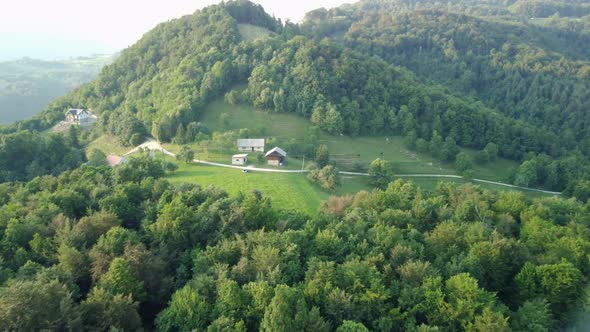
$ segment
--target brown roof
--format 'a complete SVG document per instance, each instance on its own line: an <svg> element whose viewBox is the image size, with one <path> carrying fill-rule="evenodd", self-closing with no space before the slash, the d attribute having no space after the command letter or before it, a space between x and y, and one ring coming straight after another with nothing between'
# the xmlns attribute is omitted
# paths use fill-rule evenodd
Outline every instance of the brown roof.
<svg viewBox="0 0 590 332"><path fill-rule="evenodd" d="M265 155L266 156L268 156L274 154L279 154L281 156L286 157L287 155L287 153L285 151L278 147L274 147L274 148L268 151Z"/></svg>

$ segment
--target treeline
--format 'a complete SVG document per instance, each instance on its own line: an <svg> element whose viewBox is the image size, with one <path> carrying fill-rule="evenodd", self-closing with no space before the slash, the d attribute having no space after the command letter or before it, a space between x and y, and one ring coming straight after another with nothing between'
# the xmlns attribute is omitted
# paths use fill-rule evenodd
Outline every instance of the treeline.
<svg viewBox="0 0 590 332"><path fill-rule="evenodd" d="M590 15L590 4L586 3L583 1L559 1L519 0L509 7L513 12L530 17L548 17L555 15L566 17L580 17Z"/></svg>
<svg viewBox="0 0 590 332"><path fill-rule="evenodd" d="M0 134L0 183L11 181L25 181L30 180L35 177L47 174L58 175L64 171L79 167L86 159L85 152L79 140L79 134L76 128L72 127L70 131L65 135L56 133L48 134L24 130L9 134Z"/></svg>
<svg viewBox="0 0 590 332"><path fill-rule="evenodd" d="M86 166L55 176L37 177L28 183L0 183L0 330L127 330L156 329L164 331L251 331L367 331L447 330L520 331L559 329L576 321L581 307L587 306L590 238L588 206L572 200L547 198L530 201L515 192L493 193L468 185L441 184L430 194L399 180L382 189L344 197L331 197L314 216L274 209L269 198L256 191L231 197L218 188L185 184L173 185L163 179L165 165L144 155L116 168Z"/></svg>
<svg viewBox="0 0 590 332"><path fill-rule="evenodd" d="M463 94L476 96L489 106L512 118L524 120L536 126L566 137L563 133L568 133L571 144L588 138L588 119L585 110L590 102L588 98L590 66L590 55L583 49L578 50L570 45L582 45L590 43L589 35L581 35L575 40L568 40L567 44L559 42L560 36L553 32L519 24L495 22L458 14L433 11L403 12L392 15L379 12L369 13L350 28L345 37L346 45L363 52L377 55L391 63L400 64L410 69L418 75L435 81ZM559 45L559 49L552 48L549 40ZM574 61L582 55L585 61ZM542 34L544 39L537 39L536 34ZM571 57L564 57L570 50Z"/></svg>
<svg viewBox="0 0 590 332"><path fill-rule="evenodd" d="M459 145L482 149L488 142L494 142L500 146L500 154L513 159L521 158L527 151L558 153L564 149L556 135L538 129L521 122L504 117L478 104L471 104L435 88L430 88L417 82L405 71L392 67L377 59L364 56L328 42L317 43L302 37L295 37L272 51L274 55L268 62L255 67L248 81L246 96L255 106L276 111L295 112L309 118L313 124L332 134L363 135L390 133L408 135L412 133L429 140L435 130L444 137L451 136ZM360 73L357 68L364 68Z"/></svg>

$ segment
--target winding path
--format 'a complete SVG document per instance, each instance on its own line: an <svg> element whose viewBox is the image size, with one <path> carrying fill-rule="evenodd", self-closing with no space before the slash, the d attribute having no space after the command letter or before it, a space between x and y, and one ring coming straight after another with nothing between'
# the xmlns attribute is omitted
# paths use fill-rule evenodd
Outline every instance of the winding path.
<svg viewBox="0 0 590 332"><path fill-rule="evenodd" d="M126 156L142 150L159 151L169 156L174 157L175 157L175 154L165 149L161 146L159 142L152 138L148 138L145 142L141 144L124 154L123 156Z"/></svg>
<svg viewBox="0 0 590 332"><path fill-rule="evenodd" d="M213 162L203 160L193 159L193 162L212 166L229 168L252 171L278 173L306 173L308 170L294 170L276 169L260 168L253 166L239 166ZM159 151L171 157L175 157L175 154L165 149L153 138L149 138L147 141L124 154L124 156L134 153L143 149L154 151ZM561 195L561 192L550 191L519 186L498 182L481 179L471 178L473 179L466 179L471 181L495 185L518 189L554 195ZM458 175L440 174L398 174L394 177L405 178L430 177L435 178L442 178L465 179L465 178ZM369 173L342 171L340 171L340 174L358 176L369 176Z"/></svg>

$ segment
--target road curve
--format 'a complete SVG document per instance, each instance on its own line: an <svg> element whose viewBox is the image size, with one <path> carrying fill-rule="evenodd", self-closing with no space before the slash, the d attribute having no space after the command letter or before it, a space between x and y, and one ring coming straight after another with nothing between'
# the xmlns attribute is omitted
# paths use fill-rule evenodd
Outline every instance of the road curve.
<svg viewBox="0 0 590 332"><path fill-rule="evenodd" d="M124 154L123 156L126 156L132 154L141 150L159 151L167 155L175 158L175 154L163 148L156 140L152 138L148 138L145 142L141 144Z"/></svg>
<svg viewBox="0 0 590 332"><path fill-rule="evenodd" d="M261 172L282 173L306 173L308 170L291 170L277 169L259 168L252 166L241 166L212 162L203 160L193 159L193 162L206 165L244 170ZM153 138L149 138L148 140L125 154L124 156L134 153L142 149L159 151L171 157L175 157L175 154L165 149ZM550 191L524 187L498 182L474 178L465 180L501 186L518 189L555 195L561 195L561 192ZM464 177L458 175L440 174L399 174L394 176L401 178L424 177L444 178L465 179ZM340 171L340 174L358 176L369 176L369 173L342 171Z"/></svg>

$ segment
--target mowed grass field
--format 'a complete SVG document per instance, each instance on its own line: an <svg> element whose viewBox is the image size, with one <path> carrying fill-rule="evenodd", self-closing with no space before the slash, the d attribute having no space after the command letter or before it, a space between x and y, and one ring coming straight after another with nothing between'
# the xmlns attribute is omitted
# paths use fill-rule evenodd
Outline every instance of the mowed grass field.
<svg viewBox="0 0 590 332"><path fill-rule="evenodd" d="M304 173L275 173L253 172L244 173L238 169L192 164L179 163L179 169L166 177L172 182L177 183L187 182L199 184L204 187L214 185L227 191L231 196L240 192L247 193L255 189L259 190L266 196L271 196L273 207L303 211L312 214L316 212L322 200L326 200L331 194L335 195L354 194L361 190L370 190L367 177L347 177L342 179L343 186L333 193L326 192L308 182Z"/></svg>
<svg viewBox="0 0 590 332"><path fill-rule="evenodd" d="M232 105L225 103L221 98L209 104L205 109L200 120L205 125L212 131L217 131L222 132L227 130L247 128L254 130L264 129L266 136L287 139L293 138L299 140L303 140L305 134L310 125L309 121L302 117L292 113L281 113L269 112L257 109L250 105L243 104L239 105ZM227 125L223 126L220 120L220 116L224 113L228 115Z"/></svg>
<svg viewBox="0 0 590 332"><path fill-rule="evenodd" d="M211 185L224 189L231 195L235 195L240 192L247 193L255 189L272 198L273 207L303 211L309 214L314 214L322 202L332 195L339 196L349 194L353 195L362 190L371 191L370 178L365 176L342 176L342 186L332 193L327 192L307 181L305 173L284 173L252 172L244 173L238 169L225 168L205 165L179 163L179 170L166 176L172 183L196 183L205 187ZM441 180L434 178L401 178L405 181L409 181L427 191L433 191ZM494 190L520 191L530 198L549 196L546 194L509 188L488 184L472 183L485 189ZM444 179L448 181L459 184L470 183L470 180L456 179Z"/></svg>

